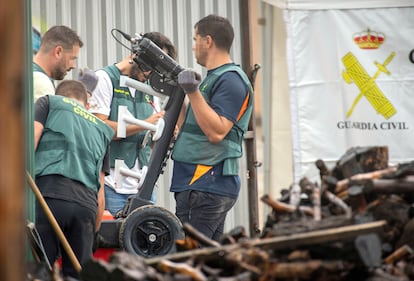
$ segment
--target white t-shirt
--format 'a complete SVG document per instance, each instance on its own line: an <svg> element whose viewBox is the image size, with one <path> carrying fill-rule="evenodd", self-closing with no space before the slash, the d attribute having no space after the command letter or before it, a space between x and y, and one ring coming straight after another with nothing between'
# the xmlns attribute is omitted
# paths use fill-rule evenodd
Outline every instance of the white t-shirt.
<svg viewBox="0 0 414 281"><path fill-rule="evenodd" d="M112 82L108 74L103 70L99 70L95 72L99 79L96 87L89 102L90 103L90 107L89 111L92 113L96 113L105 115L109 116L110 112L110 108L113 95L113 87ZM117 193L124 194L136 194L138 191L138 179L131 177L125 177L122 183L115 188L115 172L114 168L110 168L110 175L105 177L105 184L109 186L114 189ZM139 164L137 159L136 159L134 167L130 170L134 172L139 172L140 170ZM130 92L133 97L135 96L135 89L129 88Z"/></svg>
<svg viewBox="0 0 414 281"><path fill-rule="evenodd" d="M39 97L46 95L54 95L55 93L55 87L53 83L50 79L45 73L38 71L33 71L33 87L34 101L35 103Z"/></svg>

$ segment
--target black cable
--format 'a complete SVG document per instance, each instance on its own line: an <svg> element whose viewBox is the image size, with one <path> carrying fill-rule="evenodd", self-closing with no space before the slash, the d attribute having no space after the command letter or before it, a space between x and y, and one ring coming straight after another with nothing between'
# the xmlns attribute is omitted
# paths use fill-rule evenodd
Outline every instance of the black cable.
<svg viewBox="0 0 414 281"><path fill-rule="evenodd" d="M114 39L121 45L130 51L133 52L132 48L131 48L127 46L123 43L115 36L114 32L116 31L122 35L126 40L130 41L131 37L125 33L118 29L114 28L111 30L111 34Z"/></svg>

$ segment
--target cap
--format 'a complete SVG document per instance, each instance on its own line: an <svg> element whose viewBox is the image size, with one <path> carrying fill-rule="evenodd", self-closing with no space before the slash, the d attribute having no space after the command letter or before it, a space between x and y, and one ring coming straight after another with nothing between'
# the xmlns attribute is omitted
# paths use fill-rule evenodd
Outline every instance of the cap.
<svg viewBox="0 0 414 281"><path fill-rule="evenodd" d="M84 69L80 69L78 80L82 82L86 87L87 91L91 94L95 89L98 82L98 78L93 70L92 70L88 68L82 68Z"/></svg>

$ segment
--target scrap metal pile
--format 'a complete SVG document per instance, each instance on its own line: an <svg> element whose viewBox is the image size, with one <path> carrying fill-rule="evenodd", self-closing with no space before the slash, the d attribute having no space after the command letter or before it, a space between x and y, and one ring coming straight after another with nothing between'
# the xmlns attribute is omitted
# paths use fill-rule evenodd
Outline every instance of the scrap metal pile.
<svg viewBox="0 0 414 281"><path fill-rule="evenodd" d="M357 147L349 150L340 158L332 169L328 169L323 161L319 160L315 163L320 172L321 183L311 182L305 177L282 192L278 200L265 195L260 199L271 208L260 237L247 237L244 227L238 227L223 236L221 243L210 240L189 225L184 225L185 239L177 241L178 253L151 258L145 258L123 252L113 254L110 261L93 260L84 267L81 273L82 281L133 280L190 280L245 281L256 280L260 281L273 280L348 280L369 281L384 280L397 281L414 280L414 162L392 165L388 164L388 147Z"/></svg>
<svg viewBox="0 0 414 281"><path fill-rule="evenodd" d="M273 200L266 195L261 198L263 202L272 207L272 212L268 216L262 238L273 237L324 229L335 230L347 225L361 226L370 222L384 222L383 227L367 234L357 233L350 239L338 240L334 243L322 242L311 246L288 249L274 253L274 257L278 260L300 261L300 264L306 267L302 272L288 272L292 275L285 279L278 277L273 280L414 280L414 261L413 257L414 239L414 163L406 163L395 165L388 164L388 147L357 147L349 150L338 160L335 167L329 171L322 159L315 163L320 172L321 184L312 183L306 178L302 178L300 182L283 191L281 200Z"/></svg>

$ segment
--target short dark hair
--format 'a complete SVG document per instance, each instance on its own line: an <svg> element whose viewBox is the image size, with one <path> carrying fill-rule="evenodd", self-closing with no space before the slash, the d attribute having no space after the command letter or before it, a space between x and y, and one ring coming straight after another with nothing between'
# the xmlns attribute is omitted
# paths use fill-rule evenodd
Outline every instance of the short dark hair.
<svg viewBox="0 0 414 281"><path fill-rule="evenodd" d="M46 52L60 45L65 49L72 49L74 45L79 45L79 47L83 47L83 43L81 39L75 31L68 27L63 25L52 26L43 36L40 45L40 49L46 51Z"/></svg>
<svg viewBox="0 0 414 281"><path fill-rule="evenodd" d="M234 31L232 26L228 19L217 15L212 14L203 18L197 22L194 26L195 29L197 29L197 34L203 37L210 35L216 44L217 48L230 52L230 48L231 48L234 37Z"/></svg>
<svg viewBox="0 0 414 281"><path fill-rule="evenodd" d="M141 37L149 39L162 49L166 49L168 54L171 58L176 59L176 50L174 46L168 37L159 32L150 32L143 34Z"/></svg>
<svg viewBox="0 0 414 281"><path fill-rule="evenodd" d="M82 82L75 80L62 80L58 85L55 92L57 96L58 95L63 96L81 101L86 105L88 100L88 95L87 90L85 86Z"/></svg>

